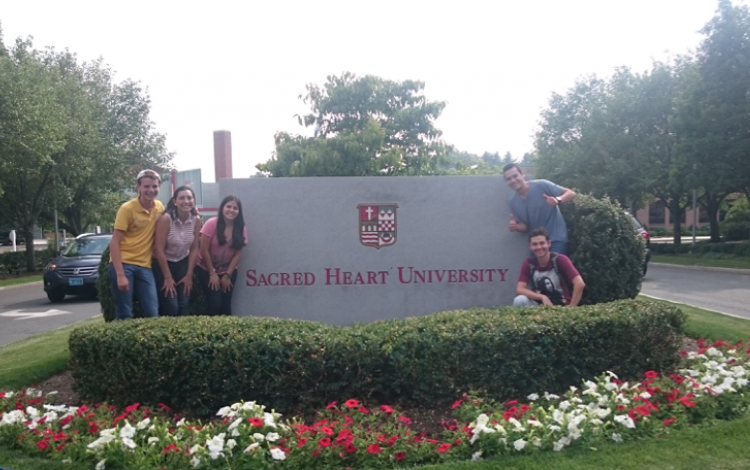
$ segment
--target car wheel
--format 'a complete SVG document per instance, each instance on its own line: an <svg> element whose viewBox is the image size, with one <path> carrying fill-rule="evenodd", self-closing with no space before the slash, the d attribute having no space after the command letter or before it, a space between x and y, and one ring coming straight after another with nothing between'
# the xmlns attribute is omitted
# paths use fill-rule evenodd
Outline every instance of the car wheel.
<svg viewBox="0 0 750 470"><path fill-rule="evenodd" d="M64 291L48 291L47 293L48 299L52 302L62 302L64 299L66 295Z"/></svg>

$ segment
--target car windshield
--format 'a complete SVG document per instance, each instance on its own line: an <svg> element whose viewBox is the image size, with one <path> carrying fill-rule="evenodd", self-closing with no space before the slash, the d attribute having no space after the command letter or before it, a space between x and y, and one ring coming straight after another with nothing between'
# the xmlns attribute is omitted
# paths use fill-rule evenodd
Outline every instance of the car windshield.
<svg viewBox="0 0 750 470"><path fill-rule="evenodd" d="M641 229L642 227L642 226L638 220L633 216L630 214L628 214L629 216L633 221L637 229Z"/></svg>
<svg viewBox="0 0 750 470"><path fill-rule="evenodd" d="M63 256L68 257L101 255L108 246L110 242L110 237L88 237L74 240L64 251Z"/></svg>

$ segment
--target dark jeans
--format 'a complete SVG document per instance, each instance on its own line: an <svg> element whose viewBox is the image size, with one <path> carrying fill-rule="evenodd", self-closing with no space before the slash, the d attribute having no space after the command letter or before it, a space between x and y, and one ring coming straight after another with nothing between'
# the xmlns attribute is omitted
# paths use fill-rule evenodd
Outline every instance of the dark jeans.
<svg viewBox="0 0 750 470"><path fill-rule="evenodd" d="M196 266L195 269L205 296L206 302L206 315L232 315L231 306L233 288L226 293L222 292L220 286L218 290L213 290L209 288L209 282L210 276L208 272L199 266ZM237 269L229 276L233 286L235 285L237 277Z"/></svg>
<svg viewBox="0 0 750 470"><path fill-rule="evenodd" d="M117 278L115 270L111 262L108 267L116 309L116 320L133 319L132 307L134 295L139 300L142 316L147 318L152 317L158 317L158 304L155 280L151 269L131 264L122 263L123 271L129 282L129 291L120 291L117 285Z"/></svg>
<svg viewBox="0 0 750 470"><path fill-rule="evenodd" d="M182 316L189 315L189 306L190 296L185 294L184 284L180 284L175 287L177 295L168 297L163 289L165 277L157 260L155 258L152 262L152 268L157 288L159 304L159 316ZM186 276L188 268L188 257L178 262L167 262L172 278L176 284Z"/></svg>

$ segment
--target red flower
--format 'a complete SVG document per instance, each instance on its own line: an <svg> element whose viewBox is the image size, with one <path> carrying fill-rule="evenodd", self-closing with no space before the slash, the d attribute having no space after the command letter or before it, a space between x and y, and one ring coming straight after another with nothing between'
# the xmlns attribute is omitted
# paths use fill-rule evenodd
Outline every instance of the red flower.
<svg viewBox="0 0 750 470"><path fill-rule="evenodd" d="M139 403L136 403L132 405L125 408L125 411L129 413L136 411L140 405Z"/></svg>
<svg viewBox="0 0 750 470"><path fill-rule="evenodd" d="M676 418L675 418L664 419L663 423L665 426L669 426L670 425L676 421Z"/></svg>
<svg viewBox="0 0 750 470"><path fill-rule="evenodd" d="M446 452L450 449L451 445L447 443L445 443L438 446L437 451L441 453L445 453Z"/></svg>
<svg viewBox="0 0 750 470"><path fill-rule="evenodd" d="M180 451L179 447L174 444L170 444L163 450L162 455L166 454L171 451L178 452Z"/></svg>
<svg viewBox="0 0 750 470"><path fill-rule="evenodd" d="M307 438L303 438L299 440L297 444L297 447L301 447L305 445L306 444L308 439Z"/></svg>
<svg viewBox="0 0 750 470"><path fill-rule="evenodd" d="M327 405L325 409L331 409L336 407L337 403L337 401L333 401Z"/></svg>
<svg viewBox="0 0 750 470"><path fill-rule="evenodd" d="M345 449L347 453L355 453L358 449L353 445L354 444L350 442L346 444Z"/></svg>
<svg viewBox="0 0 750 470"><path fill-rule="evenodd" d="M331 444L331 442L330 438L326 437L322 438L318 441L318 442L321 447L329 447Z"/></svg>
<svg viewBox="0 0 750 470"><path fill-rule="evenodd" d="M63 432L61 431L53 436L53 440L58 441L63 440L67 438L67 435Z"/></svg>
<svg viewBox="0 0 750 470"><path fill-rule="evenodd" d="M524 414L530 410L530 407L526 404L522 404L520 408L521 413Z"/></svg>
<svg viewBox="0 0 750 470"><path fill-rule="evenodd" d="M63 426L67 425L75 417L72 415L70 415L64 418L60 421L60 425Z"/></svg>
<svg viewBox="0 0 750 470"><path fill-rule="evenodd" d="M387 405L381 405L379 409L385 413L390 414L394 412L395 411L394 409Z"/></svg>
<svg viewBox="0 0 750 470"><path fill-rule="evenodd" d="M377 444L370 444L367 449L367 452L373 454L377 454L381 452L381 449L379 445Z"/></svg>
<svg viewBox="0 0 750 470"><path fill-rule="evenodd" d="M62 443L54 449L57 451L62 451L65 446L65 443Z"/></svg>
<svg viewBox="0 0 750 470"><path fill-rule="evenodd" d="M95 434L97 433L99 429L99 425L94 421L91 421L89 424L89 433L91 434Z"/></svg>
<svg viewBox="0 0 750 470"><path fill-rule="evenodd" d="M333 429L330 427L326 426L322 426L320 430L323 433L329 436L332 436L334 433Z"/></svg>
<svg viewBox="0 0 750 470"><path fill-rule="evenodd" d="M44 440L37 442L36 445L39 449L44 450L49 446L49 442L47 440Z"/></svg>
<svg viewBox="0 0 750 470"><path fill-rule="evenodd" d="M644 374L647 379L653 379L657 378L659 374L657 372L653 371L648 371Z"/></svg>
<svg viewBox="0 0 750 470"><path fill-rule="evenodd" d="M354 399L350 399L345 402L345 406L348 408L357 408L360 406L360 402Z"/></svg>
<svg viewBox="0 0 750 470"><path fill-rule="evenodd" d="M396 452L394 455L395 459L398 461L404 460L406 455L405 456L405 452Z"/></svg>
<svg viewBox="0 0 750 470"><path fill-rule="evenodd" d="M264 424L262 419L254 417L252 417L247 419L247 421L252 424L253 427L262 427Z"/></svg>
<svg viewBox="0 0 750 470"><path fill-rule="evenodd" d="M403 416L399 416L398 420L403 423L407 426L411 424L411 419L407 417Z"/></svg>
<svg viewBox="0 0 750 470"><path fill-rule="evenodd" d="M345 418L344 426L347 426L353 424L355 421L349 416L347 415L343 418Z"/></svg>
<svg viewBox="0 0 750 470"><path fill-rule="evenodd" d="M691 402L689 396L685 396L678 399L676 400L678 401L683 405L687 407L691 407L697 405L697 403Z"/></svg>
<svg viewBox="0 0 750 470"><path fill-rule="evenodd" d="M456 401L455 401L451 408L452 409L454 409L462 405L462 400L458 400Z"/></svg>
<svg viewBox="0 0 750 470"><path fill-rule="evenodd" d="M369 414L369 410L363 406L361 406L358 410L364 414Z"/></svg>
<svg viewBox="0 0 750 470"><path fill-rule="evenodd" d="M170 407L164 404L160 403L157 405L163 409L163 410L170 411L171 409Z"/></svg>

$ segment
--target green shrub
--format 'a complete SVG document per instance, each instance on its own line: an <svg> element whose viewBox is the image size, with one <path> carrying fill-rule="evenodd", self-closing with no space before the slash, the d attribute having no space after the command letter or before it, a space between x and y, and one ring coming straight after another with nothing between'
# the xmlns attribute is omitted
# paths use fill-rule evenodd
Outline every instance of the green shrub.
<svg viewBox="0 0 750 470"><path fill-rule="evenodd" d="M24 245L20 247L18 247L19 251L13 252L8 252L0 253L0 272L3 272L19 274L26 271L26 249ZM41 270L54 256L54 247L48 246L45 250L35 250L35 266L36 270Z"/></svg>
<svg viewBox="0 0 750 470"><path fill-rule="evenodd" d="M680 255L691 254L698 257L709 257L717 259L717 255L724 255L720 257L725 259L740 258L750 258L750 242L715 243L711 243L707 241L699 241L694 246L690 243L682 243L681 245L665 244L651 244L651 250L653 254Z"/></svg>
<svg viewBox="0 0 750 470"><path fill-rule="evenodd" d="M725 218L720 225L720 231L725 240L731 241L740 240L747 240L750 236L750 207L747 198L742 197L734 201Z"/></svg>
<svg viewBox="0 0 750 470"><path fill-rule="evenodd" d="M110 253L109 246L102 252L102 256L98 270L99 276L97 282L98 297L101 305L101 310L105 321L108 322L115 320L115 301L112 292L111 282L108 269ZM190 306L190 310L191 314L200 314L205 312L205 298L196 274L193 279L193 289L191 293ZM134 297L133 304L133 314L134 318L142 318L142 314L138 300Z"/></svg>
<svg viewBox="0 0 750 470"><path fill-rule="evenodd" d="M635 297L640 291L642 279L642 269L645 253L645 242L637 233L631 218L617 205L606 199L602 200L586 195L579 195L571 202L560 206L567 225L570 243L569 256L580 273L586 284L581 304L591 304Z"/></svg>
<svg viewBox="0 0 750 470"><path fill-rule="evenodd" d="M677 362L685 314L671 305L642 301L628 300L576 308L559 307L475 309L342 327L298 320L244 317L189 317L146 319L85 326L72 331L69 342L71 371L79 394L84 400L107 401L120 405L165 403L178 410L206 413L241 399L256 400L278 410L309 409L334 400L357 398L371 401L414 405L450 402L468 389L481 389L500 399L525 396L529 393L547 391L558 392L609 369L627 379L650 369L668 370Z"/></svg>

